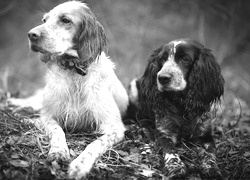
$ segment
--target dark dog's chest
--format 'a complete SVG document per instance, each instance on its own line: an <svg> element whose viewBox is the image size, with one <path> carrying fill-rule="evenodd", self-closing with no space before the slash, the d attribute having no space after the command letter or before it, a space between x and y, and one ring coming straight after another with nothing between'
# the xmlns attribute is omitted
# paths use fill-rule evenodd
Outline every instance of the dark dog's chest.
<svg viewBox="0 0 250 180"><path fill-rule="evenodd" d="M208 118L204 119L199 111L186 110L189 108L185 104L185 98L183 99L180 97L170 97L169 93L167 96L162 94L158 94L158 96L152 101L146 101L141 98L141 102L138 107L137 117L140 121L143 127L145 119L147 119L152 123L146 123L147 127L151 129L162 129L165 131L178 136L178 139L184 139L189 141L198 139L203 136L204 132L206 132L207 126L206 120L207 122Z"/></svg>
<svg viewBox="0 0 250 180"><path fill-rule="evenodd" d="M161 111L159 112L155 111L155 118L156 128L163 128L163 129L171 134L175 134L178 140L184 140L195 143L199 141L203 141L203 139L211 139L212 133L210 121L210 117L207 115L199 116L195 116L191 118L187 116L183 113L178 111L177 109L172 108L168 108L164 110L166 111Z"/></svg>

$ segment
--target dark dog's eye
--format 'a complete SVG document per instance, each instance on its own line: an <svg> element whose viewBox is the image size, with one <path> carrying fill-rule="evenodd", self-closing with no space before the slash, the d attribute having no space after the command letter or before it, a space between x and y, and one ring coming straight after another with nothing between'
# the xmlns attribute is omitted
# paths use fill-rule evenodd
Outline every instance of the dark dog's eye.
<svg viewBox="0 0 250 180"><path fill-rule="evenodd" d="M189 58L188 57L184 57L180 59L184 62L189 62Z"/></svg>
<svg viewBox="0 0 250 180"><path fill-rule="evenodd" d="M67 24L71 23L71 21L67 18L66 17L62 17L61 20L62 23Z"/></svg>
<svg viewBox="0 0 250 180"><path fill-rule="evenodd" d="M46 23L46 19L42 19L43 23Z"/></svg>

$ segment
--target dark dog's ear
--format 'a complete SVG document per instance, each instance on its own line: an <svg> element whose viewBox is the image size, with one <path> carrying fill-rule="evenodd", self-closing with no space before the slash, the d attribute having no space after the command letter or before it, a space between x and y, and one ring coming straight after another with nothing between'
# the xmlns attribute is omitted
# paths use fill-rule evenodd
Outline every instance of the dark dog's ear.
<svg viewBox="0 0 250 180"><path fill-rule="evenodd" d="M219 101L224 92L224 80L222 76L220 67L215 58L209 49L202 49L191 71L189 78L189 92L190 102L189 106L193 106L193 108L197 108L198 107L208 109L213 102Z"/></svg>
<svg viewBox="0 0 250 180"><path fill-rule="evenodd" d="M153 52L149 58L148 61L145 71L141 79L141 89L147 97L148 96L152 95L152 90L155 89L157 82L157 74L160 70L162 67L162 62L164 58L164 46L163 46L159 48L153 51Z"/></svg>
<svg viewBox="0 0 250 180"><path fill-rule="evenodd" d="M106 36L104 32L104 28L102 26L96 19L93 13L90 10L85 12L88 14L81 15L84 17L82 17L83 19L78 31L79 31L75 38L75 40L77 52L81 60L88 60L92 61L96 59L97 56L101 54L102 51L106 51Z"/></svg>
<svg viewBox="0 0 250 180"><path fill-rule="evenodd" d="M149 119L154 118L153 105L154 100L157 95L158 91L157 86L157 74L160 70L162 66L162 64L161 64L163 47L157 48L159 49L154 50L150 57L149 56L148 62L146 66L146 68L142 77L136 81L136 86L138 89L138 101L137 99L138 104L136 106L136 118L140 119L143 118Z"/></svg>

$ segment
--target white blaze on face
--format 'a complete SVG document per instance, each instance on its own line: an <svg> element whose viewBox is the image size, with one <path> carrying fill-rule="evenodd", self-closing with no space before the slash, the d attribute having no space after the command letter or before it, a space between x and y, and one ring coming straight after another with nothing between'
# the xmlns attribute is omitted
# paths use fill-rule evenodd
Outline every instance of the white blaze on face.
<svg viewBox="0 0 250 180"><path fill-rule="evenodd" d="M157 84L158 90L162 92L165 91L180 91L185 89L187 83L185 79L184 80L184 75L181 69L177 63L176 64L175 58L176 50L178 45L186 43L185 41L181 40L176 40L178 41L173 41L168 44L169 46L169 53L168 58L164 64L163 65L162 69L157 73L157 77L163 76L166 76L171 77L169 83L165 84L161 84L157 78Z"/></svg>
<svg viewBox="0 0 250 180"><path fill-rule="evenodd" d="M173 51L175 55L176 52L176 47L180 44L186 44L186 41L182 40L174 40L176 41L171 41L170 44L172 43L173 45Z"/></svg>

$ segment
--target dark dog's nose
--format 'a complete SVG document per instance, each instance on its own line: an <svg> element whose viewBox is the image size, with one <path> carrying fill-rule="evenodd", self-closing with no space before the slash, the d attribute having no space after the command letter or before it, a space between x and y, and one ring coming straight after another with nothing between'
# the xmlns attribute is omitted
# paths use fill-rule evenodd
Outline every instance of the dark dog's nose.
<svg viewBox="0 0 250 180"><path fill-rule="evenodd" d="M40 36L41 35L39 31L36 31L32 30L28 32L28 38L32 41L38 40Z"/></svg>
<svg viewBox="0 0 250 180"><path fill-rule="evenodd" d="M163 74L165 75L160 75L158 76L158 80L160 84L168 84L171 80L172 75L170 74Z"/></svg>

